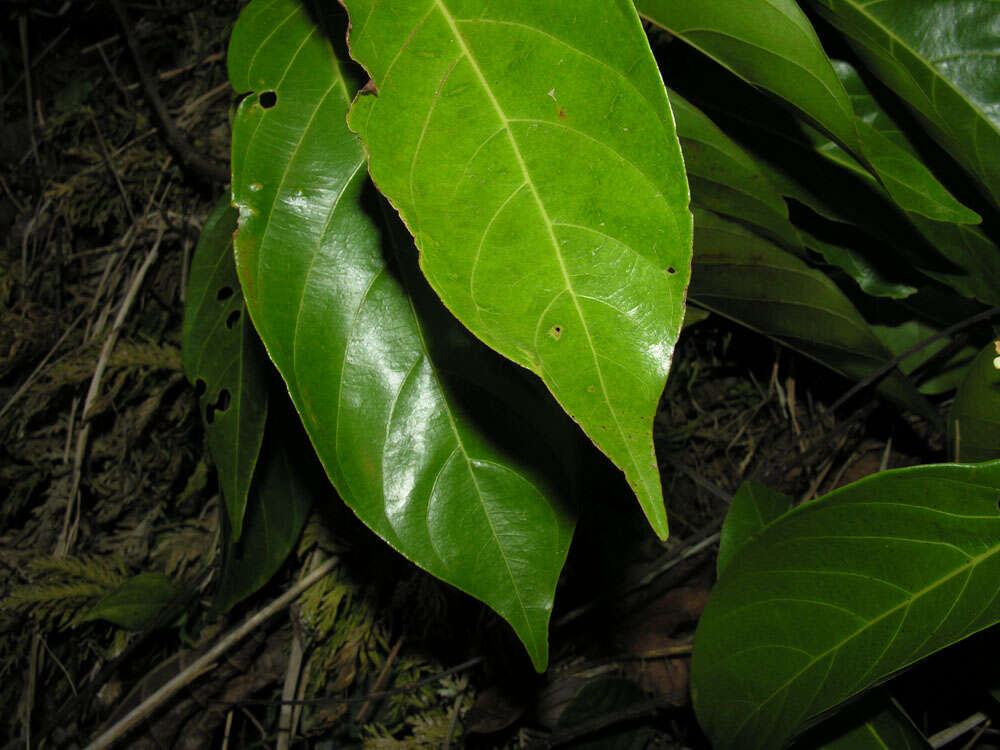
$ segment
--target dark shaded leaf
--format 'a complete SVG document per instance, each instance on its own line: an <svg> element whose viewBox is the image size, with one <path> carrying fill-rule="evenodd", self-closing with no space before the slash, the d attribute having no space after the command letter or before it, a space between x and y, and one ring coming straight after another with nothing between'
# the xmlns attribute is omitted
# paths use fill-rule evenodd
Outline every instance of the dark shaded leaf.
<svg viewBox="0 0 1000 750"><path fill-rule="evenodd" d="M963 378L977 352L971 347L963 347L944 361L932 367L931 371L923 373L923 377L919 382L919 390L926 395L937 395L956 389ZM909 321L896 326L873 325L872 330L894 356L899 356L938 333L938 330L917 321ZM952 344L952 340L946 337L925 346L901 361L899 367L903 373L909 375L929 361L944 349Z"/></svg>
<svg viewBox="0 0 1000 750"><path fill-rule="evenodd" d="M1000 344L991 341L976 357L968 368L955 396L948 417L948 428L949 440L959 460L967 462L984 461L1000 457L1000 366Z"/></svg>
<svg viewBox="0 0 1000 750"><path fill-rule="evenodd" d="M180 586L161 573L145 572L127 579L118 589L101 599L89 612L83 621L103 619L129 630L142 630L153 624L160 613L180 592Z"/></svg>
<svg viewBox="0 0 1000 750"><path fill-rule="evenodd" d="M213 605L223 613L268 582L294 549L314 499L319 500L316 485L308 481L313 472L310 464L313 459L308 445L296 450L298 435L288 425L285 429L269 427L268 436L262 449L254 482L249 494L243 533L238 542L233 542L228 526L224 526L222 567ZM332 495L332 491L327 484L327 492Z"/></svg>
<svg viewBox="0 0 1000 750"><path fill-rule="evenodd" d="M669 91L670 102L675 116L678 136L682 147L693 204L746 224L795 252L802 253L801 241L788 216L788 209L782 194L776 189L759 164L720 129L703 113L674 91Z"/></svg>
<svg viewBox="0 0 1000 750"><path fill-rule="evenodd" d="M692 696L700 724L718 748L775 748L831 709L934 652L996 623L1000 617L1000 594L995 583L1000 572L1000 461L986 464L923 466L878 473L784 514L737 551L717 583L696 631L692 668Z"/></svg>
<svg viewBox="0 0 1000 750"><path fill-rule="evenodd" d="M618 678L608 678L587 682L562 712L557 725L557 730L572 729L631 708L645 699L643 691L632 681ZM641 750L647 747L651 733L646 727L623 726L611 726L591 736L587 736L564 745L579 750Z"/></svg>
<svg viewBox="0 0 1000 750"><path fill-rule="evenodd" d="M855 130L853 113L845 91L837 77L809 20L793 0L730 0L726 2L705 2L701 0L636 0L636 6L643 16L703 52L752 85L771 92L782 98L854 153L863 153Z"/></svg>
<svg viewBox="0 0 1000 750"><path fill-rule="evenodd" d="M270 368L247 314L233 259L233 238L237 214L226 198L219 201L206 221L192 260L183 325L183 358L187 378L200 389L199 403L210 451L218 470L219 481L234 539L240 538L247 498L259 453L267 414L267 374Z"/></svg>
<svg viewBox="0 0 1000 750"><path fill-rule="evenodd" d="M859 380L891 359L891 355L848 299L828 277L772 243L734 223L706 212L695 211L695 254L690 295L694 302L773 338L815 359L854 380ZM931 420L938 421L937 413L906 378L894 371L881 381L878 388L885 396Z"/></svg>

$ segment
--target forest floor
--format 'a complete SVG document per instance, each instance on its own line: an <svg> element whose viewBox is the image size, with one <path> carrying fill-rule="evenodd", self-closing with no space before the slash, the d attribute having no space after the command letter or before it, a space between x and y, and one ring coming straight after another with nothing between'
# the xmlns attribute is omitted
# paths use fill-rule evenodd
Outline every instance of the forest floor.
<svg viewBox="0 0 1000 750"><path fill-rule="evenodd" d="M114 13L115 2L12 3L3 10L0 50L0 430L0 701L0 736L8 747L73 747L99 735L235 626L273 600L310 569L315 549L341 563L303 602L269 619L120 743L129 747L551 747L593 741L596 747L705 747L689 706L687 679L692 633L714 579L716 542L729 499L743 481L753 478L803 501L882 469L944 459L941 434L863 393L833 414L829 408L851 383L761 337L714 316L689 327L682 337L654 432L673 532L667 543L652 536L628 493L613 482L606 506L583 516L558 593L551 631L552 667L536 675L506 626L481 605L415 569L362 527L330 489L330 510L310 520L297 551L268 586L224 616L210 608L219 563L220 501L194 394L182 371L181 334L188 266L204 218L224 191L233 94L225 69L226 42L242 2L125 2L127 28ZM181 615L148 632L134 632L88 614L103 597L140 573L160 573L196 596ZM176 134L170 144L122 29L128 28ZM930 723L962 718L959 698L954 709L940 709ZM307 703L281 710L282 691Z"/></svg>

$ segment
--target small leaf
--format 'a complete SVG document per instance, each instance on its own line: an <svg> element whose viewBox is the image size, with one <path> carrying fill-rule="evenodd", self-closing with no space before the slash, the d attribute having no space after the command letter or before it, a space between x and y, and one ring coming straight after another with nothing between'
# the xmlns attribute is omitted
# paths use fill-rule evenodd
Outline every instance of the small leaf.
<svg viewBox="0 0 1000 750"><path fill-rule="evenodd" d="M549 399L523 371L493 354L460 326L434 296L419 272L411 240L367 182L361 145L345 124L351 95L328 39L343 35L346 17L327 18L322 29L293 0L255 0L239 19L230 48L230 74L236 91L255 90L242 101L234 121L233 192L241 217L236 239L237 265L251 315L284 381L318 457L340 495L366 525L402 554L432 574L487 603L513 626L539 671L548 661L547 627L556 586L574 528L569 476L574 434Z"/></svg>
<svg viewBox="0 0 1000 750"><path fill-rule="evenodd" d="M959 387L948 416L948 432L950 444L954 447L958 461L974 462L1000 458L1000 345L995 341L989 344L978 354L969 367Z"/></svg>
<svg viewBox="0 0 1000 750"><path fill-rule="evenodd" d="M732 222L704 211L695 211L695 252L690 297L698 304L777 340L858 381L893 358L848 299L827 276L775 245ZM938 414L909 381L896 371L879 382L878 390L899 404L934 421L939 421Z"/></svg>
<svg viewBox="0 0 1000 750"><path fill-rule="evenodd" d="M1000 597L995 583L1000 572L1000 461L986 464L923 466L878 473L785 513L737 551L716 584L696 632L692 668L692 696L699 722L717 748L774 748L836 706L925 657L1000 620Z"/></svg>
<svg viewBox="0 0 1000 750"><path fill-rule="evenodd" d="M233 259L233 238L237 215L227 199L221 199L216 205L206 221L192 259L183 326L183 357L187 378L202 390L199 401L210 451L218 469L219 481L234 539L240 538L247 499L262 440L267 412L267 374L270 368L247 314Z"/></svg>
<svg viewBox="0 0 1000 750"><path fill-rule="evenodd" d="M919 291L916 287L888 279L881 271L873 266L867 257L853 247L834 244L820 239L811 233L804 230L799 230L805 244L810 249L819 253L827 263L838 268L852 278L861 290L870 296L894 299L906 299Z"/></svg>
<svg viewBox="0 0 1000 750"><path fill-rule="evenodd" d="M153 624L160 613L181 591L181 587L162 573L139 573L128 579L115 591L107 595L96 604L85 617L84 622L102 618L128 630L141 630Z"/></svg>
<svg viewBox="0 0 1000 750"><path fill-rule="evenodd" d="M358 96L348 121L364 140L373 180L399 211L419 247L421 269L446 305L481 341L538 375L590 438L624 472L656 534L667 537L667 522L652 438L652 424L681 325L690 261L691 227L683 162L662 80L630 0L504 2L437 0L425 5L346 0L353 23L349 40L353 57L367 69L378 93Z"/></svg>
<svg viewBox="0 0 1000 750"><path fill-rule="evenodd" d="M269 428L262 450L254 480L249 494L243 533L238 541L233 541L228 525L224 523L222 568L214 603L215 608L224 612L265 585L280 568L295 547L317 492L315 485L307 480L315 471L310 464L315 462L310 446L298 446L300 429L291 424L283 426L279 424Z"/></svg>
<svg viewBox="0 0 1000 750"><path fill-rule="evenodd" d="M996 86L996 60L1000 46L996 32L997 0L940 0L936 2L913 2L909 0L883 0L874 3L863 0L813 0L813 6L842 32L871 71L919 114L939 143L981 183L996 206L1000 204L1000 94Z"/></svg>
<svg viewBox="0 0 1000 750"><path fill-rule="evenodd" d="M920 160L872 127L862 121L858 121L857 126L864 148L865 154L880 178L883 185L898 205L904 209L937 221L951 222L963 224L978 224L981 220L980 216L955 200Z"/></svg>
<svg viewBox="0 0 1000 750"><path fill-rule="evenodd" d="M720 534L717 573L721 576L727 564L739 548L750 541L770 523L792 508L792 498L753 480L746 480L734 495Z"/></svg>

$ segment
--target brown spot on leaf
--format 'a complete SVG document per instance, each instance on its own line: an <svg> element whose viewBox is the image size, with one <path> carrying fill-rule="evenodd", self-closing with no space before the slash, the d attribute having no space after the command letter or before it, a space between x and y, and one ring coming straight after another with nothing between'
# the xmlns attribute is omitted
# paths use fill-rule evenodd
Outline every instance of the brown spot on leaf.
<svg viewBox="0 0 1000 750"><path fill-rule="evenodd" d="M561 337L562 333L562 327L559 325L554 325L549 332L552 337L557 340Z"/></svg>
<svg viewBox="0 0 1000 750"><path fill-rule="evenodd" d="M565 109L561 107L560 108L558 112L558 117L561 119L566 119L566 116Z"/></svg>

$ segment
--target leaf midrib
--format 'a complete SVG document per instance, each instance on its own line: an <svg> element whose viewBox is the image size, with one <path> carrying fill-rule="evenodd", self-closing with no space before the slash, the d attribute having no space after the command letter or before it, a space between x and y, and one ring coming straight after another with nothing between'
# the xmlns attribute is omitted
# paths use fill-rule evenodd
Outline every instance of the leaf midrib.
<svg viewBox="0 0 1000 750"><path fill-rule="evenodd" d="M538 192L516 139L509 125L510 121L493 92L482 70L458 27L455 19L441 0L433 0L434 5L438 8L453 34L455 39L474 72L503 126L526 183L530 188L539 211L544 221L567 290L572 300L583 329L594 364L604 401L636 472L636 481L646 484L642 471L611 403L591 334L570 277L554 231L552 221ZM648 497L653 498L656 493L652 493L647 489Z"/></svg>
<svg viewBox="0 0 1000 750"><path fill-rule="evenodd" d="M767 698L758 703L755 711L750 712L747 716L736 728L733 734L738 735L752 718L761 713L763 708L786 690L809 669L817 663L834 653L878 623L902 609L911 607L922 597L931 593L960 574L973 570L986 560L1000 551L1000 543L970 559L947 575L918 591L914 592L912 596L891 607L856 630L846 637L814 656L811 661L798 670L790 678L773 690Z"/></svg>

